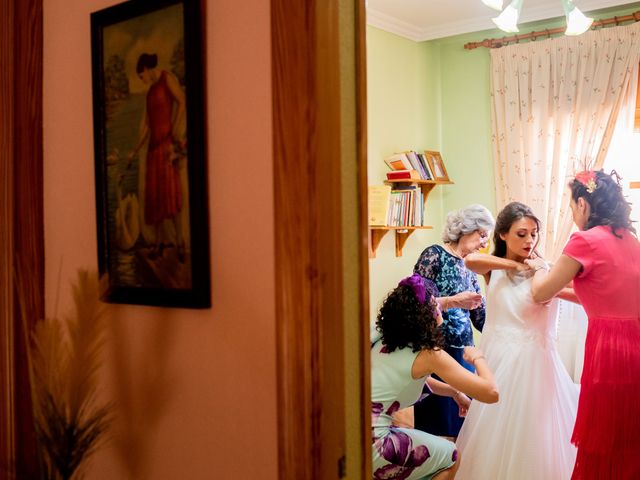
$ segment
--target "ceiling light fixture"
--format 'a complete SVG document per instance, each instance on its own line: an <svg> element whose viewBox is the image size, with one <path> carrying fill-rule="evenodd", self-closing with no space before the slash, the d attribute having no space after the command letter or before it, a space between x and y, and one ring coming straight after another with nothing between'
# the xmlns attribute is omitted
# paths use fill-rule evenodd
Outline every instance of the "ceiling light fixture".
<svg viewBox="0 0 640 480"><path fill-rule="evenodd" d="M523 0L512 0L510 4L506 7L498 17L491 19L501 30L510 33L520 32L517 25L519 19L521 8L522 8Z"/></svg>
<svg viewBox="0 0 640 480"><path fill-rule="evenodd" d="M566 16L567 26L565 33L567 35L580 35L589 29L593 23L593 19L587 17L573 4L572 0L561 0L562 5ZM506 32L511 33L519 32L518 23L523 3L523 0L512 0L506 8L504 8L498 17L492 18L497 27ZM503 0L480 0L486 5L497 10L501 10L503 5Z"/></svg>
<svg viewBox="0 0 640 480"><path fill-rule="evenodd" d="M567 27L564 35L573 35L571 36L579 35L587 31L591 26L594 20L585 16L573 3L571 0L562 0L562 4L564 9L567 21Z"/></svg>

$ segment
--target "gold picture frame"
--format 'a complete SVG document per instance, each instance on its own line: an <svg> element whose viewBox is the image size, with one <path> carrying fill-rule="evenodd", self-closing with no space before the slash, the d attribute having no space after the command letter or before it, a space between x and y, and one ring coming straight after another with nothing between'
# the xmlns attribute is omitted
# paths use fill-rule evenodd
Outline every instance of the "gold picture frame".
<svg viewBox="0 0 640 480"><path fill-rule="evenodd" d="M445 166L442 157L440 153L436 151L424 151L425 155L427 159L430 169L433 175L433 180L441 182L449 182L450 180Z"/></svg>

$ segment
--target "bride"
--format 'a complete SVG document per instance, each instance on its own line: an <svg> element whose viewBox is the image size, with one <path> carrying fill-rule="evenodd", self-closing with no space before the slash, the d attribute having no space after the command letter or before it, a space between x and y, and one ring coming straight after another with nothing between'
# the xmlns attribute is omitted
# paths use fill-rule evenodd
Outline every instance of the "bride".
<svg viewBox="0 0 640 480"><path fill-rule="evenodd" d="M472 402L457 442L461 455L461 464L455 479L491 480L538 479L569 480L575 460L576 451L570 440L577 409L578 389L567 373L555 348L554 338L556 302L546 305L534 304L531 294L532 271L523 261L533 256L539 235L539 221L528 206L518 202L511 202L501 211L496 220L493 255L471 253L465 260L467 267L484 276L487 283L486 323L482 334L481 347L501 389L501 401L493 405ZM576 299L567 288L560 297L570 300Z"/></svg>

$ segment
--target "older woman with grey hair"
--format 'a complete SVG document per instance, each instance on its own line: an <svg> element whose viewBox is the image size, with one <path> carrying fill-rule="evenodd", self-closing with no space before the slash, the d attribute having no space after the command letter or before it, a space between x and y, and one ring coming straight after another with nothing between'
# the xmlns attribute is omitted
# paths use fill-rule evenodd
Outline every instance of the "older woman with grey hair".
<svg viewBox="0 0 640 480"><path fill-rule="evenodd" d="M472 373L475 368L463 359L464 346L473 345L473 334L471 324L481 331L485 321L485 305L478 283L476 274L465 267L464 257L486 246L495 221L488 209L478 204L473 204L456 211L448 212L443 233L443 245L433 245L426 248L421 254L414 268L414 272L435 283L439 291L438 301L442 311L443 323L442 328L445 340L445 351ZM462 394L449 397L430 395L414 406L414 419L416 428L438 436L457 437L463 421L460 415L466 400Z"/></svg>

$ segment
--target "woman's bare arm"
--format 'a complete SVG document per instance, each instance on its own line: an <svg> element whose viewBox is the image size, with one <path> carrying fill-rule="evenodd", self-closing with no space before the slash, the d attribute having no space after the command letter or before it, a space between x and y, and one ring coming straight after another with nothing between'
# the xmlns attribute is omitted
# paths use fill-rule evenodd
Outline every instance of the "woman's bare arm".
<svg viewBox="0 0 640 480"><path fill-rule="evenodd" d="M167 74L167 85L175 101L176 105L172 122L172 134L176 140L180 140L184 136L186 108L186 97L176 77L168 71Z"/></svg>
<svg viewBox="0 0 640 480"><path fill-rule="evenodd" d="M537 270L533 278L531 291L534 301L538 303L543 303L549 300L555 296L564 289L568 283L578 274L582 266L579 262L568 256L563 254L548 272L545 268L538 268L537 259L527 261L528 264Z"/></svg>
<svg viewBox="0 0 640 480"><path fill-rule="evenodd" d="M454 389L462 392L469 396L485 403L494 403L498 401L499 397L498 389L491 371L488 366L484 357L478 349L473 349L481 354L471 359L477 371L477 375L470 372L455 361L449 354L442 350L424 350L417 356L412 369L412 374L416 379L434 372Z"/></svg>
<svg viewBox="0 0 640 480"><path fill-rule="evenodd" d="M557 297L564 300L574 303L578 304L582 304L581 303L576 294L573 288L565 287L558 293Z"/></svg>
<svg viewBox="0 0 640 480"><path fill-rule="evenodd" d="M511 270L522 271L531 269L528 265L516 261L487 254L479 253L471 253L465 257L464 261L467 268L478 274L484 275L493 270Z"/></svg>
<svg viewBox="0 0 640 480"><path fill-rule="evenodd" d="M459 410L459 417L465 417L469 408L471 401L469 397L462 392L455 389L451 386L430 376L426 380L427 385L434 394L441 396L451 397L458 406Z"/></svg>
<svg viewBox="0 0 640 480"><path fill-rule="evenodd" d="M452 296L444 297L438 297L437 299L442 311L452 308L461 308L467 310L471 310L479 307L482 303L482 295L478 293L469 291L464 291Z"/></svg>

